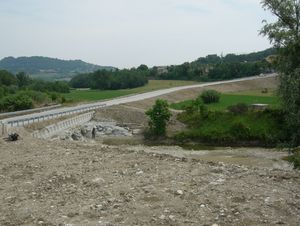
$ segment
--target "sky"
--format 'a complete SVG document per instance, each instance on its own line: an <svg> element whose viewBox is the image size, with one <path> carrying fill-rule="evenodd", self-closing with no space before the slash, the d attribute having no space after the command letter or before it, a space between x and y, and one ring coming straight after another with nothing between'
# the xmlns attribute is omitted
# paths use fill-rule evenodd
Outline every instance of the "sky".
<svg viewBox="0 0 300 226"><path fill-rule="evenodd" d="M45 56L63 59L80 59L94 64L124 68L136 67L143 63L149 66L179 64L191 61L208 54L246 53L263 50L271 46L266 37L259 36L259 31L262 26L262 20L266 19L270 22L273 18L269 13L263 10L260 4L260 0L0 0L0 58L11 56L17 57L22 56Z"/></svg>

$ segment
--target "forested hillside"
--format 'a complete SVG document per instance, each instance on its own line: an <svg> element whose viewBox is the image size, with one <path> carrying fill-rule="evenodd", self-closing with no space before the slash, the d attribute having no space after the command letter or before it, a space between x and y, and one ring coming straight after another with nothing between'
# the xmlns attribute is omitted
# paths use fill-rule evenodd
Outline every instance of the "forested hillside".
<svg viewBox="0 0 300 226"><path fill-rule="evenodd" d="M45 57L34 56L36 57L18 57L20 58L9 57L5 58L0 61L0 68L11 72L11 73L15 74L19 72L25 72L32 77L37 77L43 79L49 80L60 79L67 79L72 77L77 74L82 73L87 73L103 69L112 70L114 67L109 67L90 64L80 60L63 60Z"/></svg>
<svg viewBox="0 0 300 226"><path fill-rule="evenodd" d="M276 49L266 49L268 50L247 54L238 55L234 54L228 54L225 56L218 56L217 54L211 55L204 57L199 58L191 63L186 63L179 65L174 65L162 67L153 67L150 74L154 79L190 80L205 81L222 80L251 76L260 74L261 73L269 73L274 71L273 65L271 63L271 56L276 54Z"/></svg>

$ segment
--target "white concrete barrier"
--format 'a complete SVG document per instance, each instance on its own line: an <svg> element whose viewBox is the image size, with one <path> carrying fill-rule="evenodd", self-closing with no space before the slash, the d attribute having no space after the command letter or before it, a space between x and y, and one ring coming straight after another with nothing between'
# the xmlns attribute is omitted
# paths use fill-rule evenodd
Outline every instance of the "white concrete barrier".
<svg viewBox="0 0 300 226"><path fill-rule="evenodd" d="M76 114L93 110L105 107L105 104L100 103L102 104L97 104L92 106L88 106L72 108L67 108L63 111L56 111L48 113L49 114L43 113L45 112L30 115L26 115L9 119L5 119L1 121L0 122L1 124L5 124L6 128L11 129L9 128L16 127L23 127L26 125L32 124L32 123L45 121L51 119L53 119L68 115ZM4 133L2 133L2 135L7 135Z"/></svg>
<svg viewBox="0 0 300 226"><path fill-rule="evenodd" d="M87 122L91 120L95 112L94 111L92 112L87 113L65 120L59 122L46 127L41 130L35 131L32 134L33 137L41 139L45 139L50 138L55 135L69 128L71 128L82 124Z"/></svg>
<svg viewBox="0 0 300 226"><path fill-rule="evenodd" d="M3 136L1 135L6 135L7 133L7 125L4 123L0 122L0 135Z"/></svg>

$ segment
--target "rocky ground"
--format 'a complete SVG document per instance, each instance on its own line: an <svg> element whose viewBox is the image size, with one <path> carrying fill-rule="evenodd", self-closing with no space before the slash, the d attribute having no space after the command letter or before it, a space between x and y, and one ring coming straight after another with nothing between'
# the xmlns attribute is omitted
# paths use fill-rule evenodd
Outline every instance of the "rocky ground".
<svg viewBox="0 0 300 226"><path fill-rule="evenodd" d="M134 135L135 134L140 133L140 130L136 129L131 129L128 127L122 125L118 125L118 123L113 121L107 121L103 122L95 121L93 120L77 127L68 129L56 135L53 139L59 138L60 139L64 140L87 141L92 139L93 140L103 140L103 138L112 137L130 137Z"/></svg>
<svg viewBox="0 0 300 226"><path fill-rule="evenodd" d="M300 219L300 175L298 171L245 166L211 162L205 162L189 157L182 158L156 153L147 153L122 147L110 147L95 143L84 143L65 141L56 142L37 140L24 136L22 140L12 143L0 142L0 225L97 225L223 225L299 225Z"/></svg>

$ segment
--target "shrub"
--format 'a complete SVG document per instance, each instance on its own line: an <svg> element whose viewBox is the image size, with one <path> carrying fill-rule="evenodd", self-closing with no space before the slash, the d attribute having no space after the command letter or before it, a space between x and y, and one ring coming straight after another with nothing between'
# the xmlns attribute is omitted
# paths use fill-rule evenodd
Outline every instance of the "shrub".
<svg viewBox="0 0 300 226"><path fill-rule="evenodd" d="M61 96L61 101L60 101L62 104L66 102L67 101L65 97L63 96Z"/></svg>
<svg viewBox="0 0 300 226"><path fill-rule="evenodd" d="M17 94L18 95L13 95L7 96L1 99L0 102L0 111L13 111L24 110L29 109L33 107L33 103L32 99L28 96L27 95L23 95Z"/></svg>
<svg viewBox="0 0 300 226"><path fill-rule="evenodd" d="M146 112L146 115L150 118L149 123L149 132L153 134L155 136L160 136L165 135L166 131L166 126L168 121L170 120L171 114L169 110L167 101L159 99L157 99L153 107Z"/></svg>
<svg viewBox="0 0 300 226"><path fill-rule="evenodd" d="M244 123L240 122L236 122L238 123L234 123L231 127L230 130L230 134L231 134L235 137L241 139L248 139L250 136L250 131L249 127L247 127Z"/></svg>
<svg viewBox="0 0 300 226"><path fill-rule="evenodd" d="M52 101L56 101L59 97L59 95L57 93L53 92L49 94Z"/></svg>
<svg viewBox="0 0 300 226"><path fill-rule="evenodd" d="M37 91L29 90L25 90L27 91L21 91L17 93L18 95L27 96L32 99L35 103L39 104L48 103L49 101L48 95L45 93L44 93Z"/></svg>
<svg viewBox="0 0 300 226"><path fill-rule="evenodd" d="M243 103L239 103L235 105L233 105L228 107L228 110L232 113L237 115L240 114L246 114L244 113L248 112L249 109L247 104Z"/></svg>
<svg viewBox="0 0 300 226"><path fill-rule="evenodd" d="M295 169L300 169L300 151L298 150L294 150L292 155L288 156L289 157L284 157L283 159L292 163Z"/></svg>
<svg viewBox="0 0 300 226"><path fill-rule="evenodd" d="M292 158L292 161L295 169L300 169L300 152L296 152L296 154L295 152Z"/></svg>
<svg viewBox="0 0 300 226"><path fill-rule="evenodd" d="M220 99L221 94L218 92L214 90L207 90L203 92L200 96L203 101L205 104L218 103Z"/></svg>

